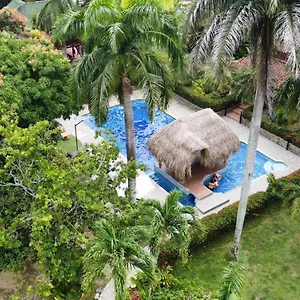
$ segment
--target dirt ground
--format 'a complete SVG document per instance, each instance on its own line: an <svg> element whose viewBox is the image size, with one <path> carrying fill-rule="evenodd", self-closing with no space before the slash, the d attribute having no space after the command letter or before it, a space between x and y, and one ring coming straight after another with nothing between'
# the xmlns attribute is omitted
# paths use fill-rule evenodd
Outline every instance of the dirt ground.
<svg viewBox="0 0 300 300"><path fill-rule="evenodd" d="M37 269L31 265L27 265L25 270L23 273L5 272L0 272L0 300L8 300L11 295L16 291L20 291L22 295L25 295L28 286L33 284L36 278L40 275Z"/></svg>

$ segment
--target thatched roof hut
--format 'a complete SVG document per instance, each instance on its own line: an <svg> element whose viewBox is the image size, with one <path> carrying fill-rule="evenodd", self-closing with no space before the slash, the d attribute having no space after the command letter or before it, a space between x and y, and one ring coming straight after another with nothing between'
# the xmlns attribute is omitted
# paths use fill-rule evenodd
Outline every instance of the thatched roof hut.
<svg viewBox="0 0 300 300"><path fill-rule="evenodd" d="M191 178L191 168L193 163L200 161L201 165L212 168L219 159L228 159L230 155L238 150L240 145L238 137L224 120L211 109L204 109L190 115L186 118L178 119L163 128L154 134L148 141L148 148L158 160L160 166L164 163L175 178L183 182L187 178Z"/></svg>

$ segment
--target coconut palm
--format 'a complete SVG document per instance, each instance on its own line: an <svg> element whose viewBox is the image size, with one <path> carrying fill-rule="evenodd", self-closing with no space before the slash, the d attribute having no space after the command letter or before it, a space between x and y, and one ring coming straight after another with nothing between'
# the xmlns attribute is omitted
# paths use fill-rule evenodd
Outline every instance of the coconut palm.
<svg viewBox="0 0 300 300"><path fill-rule="evenodd" d="M256 62L256 90L254 107L249 136L247 156L239 205L235 235L232 252L236 256L238 251L245 215L254 166L255 156L259 134L264 103L268 103L269 114L272 114L272 100L273 76L271 60L277 47L288 53L288 65L293 72L298 73L297 55L299 32L300 1L294 0L246 0L242 1L230 0L196 0L190 7L188 18L189 28L196 29L201 19L211 18L210 24L206 30L196 42L192 51L192 63L195 67L198 62L210 58L214 69L220 74L240 45L246 40L250 40L253 50L253 55Z"/></svg>
<svg viewBox="0 0 300 300"><path fill-rule="evenodd" d="M137 268L144 272L152 283L153 279L155 266L153 257L143 248L139 245L131 234L131 233L125 230L119 230L107 221L96 221L94 236L92 239L84 257L84 274L82 283L84 290L89 289L96 278L102 276L104 271L105 267L109 267L112 271L112 275L114 282L116 296L115 300L123 300L129 298L127 287L127 277L132 268Z"/></svg>
<svg viewBox="0 0 300 300"><path fill-rule="evenodd" d="M136 160L136 151L132 109L131 102L132 85L142 89L150 117L152 119L156 107L165 111L170 102L174 85L172 73L176 73L182 62L182 54L178 44L178 30L174 24L172 15L163 10L158 6L150 1L134 1L134 4L125 9L109 0L92 0L84 12L70 12L60 19L54 30L54 38L58 40L67 39L81 34L85 39L85 54L77 66L74 75L75 84L78 89L78 94L85 97L90 104L90 111L98 124L106 120L108 103L108 99L112 94L117 94L119 101L124 106L127 144L127 161ZM128 185L131 191L135 190L135 180L131 179Z"/></svg>
<svg viewBox="0 0 300 300"><path fill-rule="evenodd" d="M189 228L195 216L195 211L193 207L179 205L179 201L183 193L177 190L170 193L163 204L155 200L148 200L143 203L143 205L154 208L154 216L152 222L152 236L150 240L150 247L152 252L157 256L169 246L175 250L179 251L179 253L183 260L186 260L188 252L188 248L190 243L190 232Z"/></svg>
<svg viewBox="0 0 300 300"><path fill-rule="evenodd" d="M69 10L75 8L75 5L73 0L49 0L46 4L41 10L37 16L35 23L38 29L45 31L45 32L50 33L55 22L58 16L65 13Z"/></svg>

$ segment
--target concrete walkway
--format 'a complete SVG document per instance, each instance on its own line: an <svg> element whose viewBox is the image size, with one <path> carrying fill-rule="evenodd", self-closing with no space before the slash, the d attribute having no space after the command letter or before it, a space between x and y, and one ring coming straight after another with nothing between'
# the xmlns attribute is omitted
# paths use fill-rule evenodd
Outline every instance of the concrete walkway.
<svg viewBox="0 0 300 300"><path fill-rule="evenodd" d="M291 173L300 168L300 157L286 150L282 147L274 143L260 135L258 143L258 150L274 160L283 162L289 167L283 171L276 171L275 176L280 177ZM199 212L199 218L215 212L217 212L228 205L239 200L241 186L225 193L214 193L202 200L196 200L196 206ZM147 175L143 172L139 172L137 180L137 198L155 199L163 203L168 193L157 184ZM188 115L200 109L200 108L185 100L175 95L167 111L168 114L177 119ZM99 143L102 137L95 138L95 132L83 122L77 126L77 134L78 138L83 144L90 143ZM85 115L89 113L86 105L78 116L72 115L69 120L58 119L68 132L75 135L74 125L84 119ZM237 134L240 140L247 143L249 132L249 128L225 116L223 118ZM252 194L258 191L264 191L267 187L267 176L265 175L252 181L250 192ZM143 99L143 94L139 91L134 91L131 99ZM117 97L112 97L109 102L110 106L118 105ZM120 159L126 161L126 158L120 153ZM226 204L222 204L225 200ZM217 206L217 208L212 208Z"/></svg>

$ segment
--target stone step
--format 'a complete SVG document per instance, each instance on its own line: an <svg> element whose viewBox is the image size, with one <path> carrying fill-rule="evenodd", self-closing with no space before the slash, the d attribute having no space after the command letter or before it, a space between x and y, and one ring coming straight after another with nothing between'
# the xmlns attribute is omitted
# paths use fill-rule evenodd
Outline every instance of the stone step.
<svg viewBox="0 0 300 300"><path fill-rule="evenodd" d="M236 113L232 111L232 112L227 113L226 116L234 120L239 122L240 120L240 114Z"/></svg>
<svg viewBox="0 0 300 300"><path fill-rule="evenodd" d="M233 108L233 112L234 112L240 115L244 109L239 107L234 109Z"/></svg>
<svg viewBox="0 0 300 300"><path fill-rule="evenodd" d="M247 104L243 104L239 106L240 108L245 109L249 107L249 105Z"/></svg>

